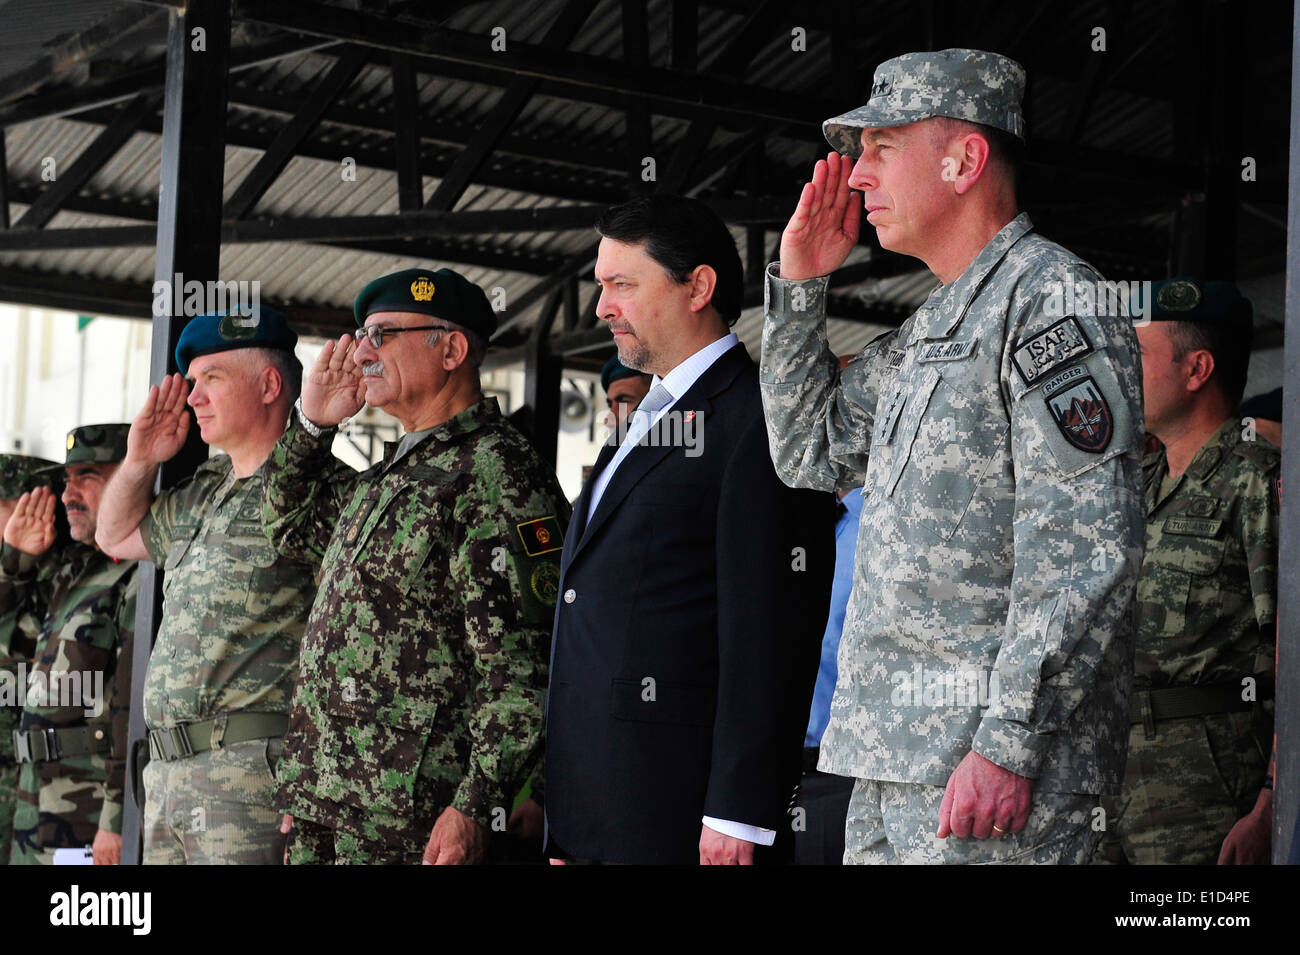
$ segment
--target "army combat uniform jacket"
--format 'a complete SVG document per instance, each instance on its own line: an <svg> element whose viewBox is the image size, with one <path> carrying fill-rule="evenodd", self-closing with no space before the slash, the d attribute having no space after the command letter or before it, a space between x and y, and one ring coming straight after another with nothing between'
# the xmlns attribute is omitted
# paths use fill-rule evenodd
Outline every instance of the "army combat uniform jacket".
<svg viewBox="0 0 1300 955"><path fill-rule="evenodd" d="M18 578L12 575L0 573L0 866L7 863L11 841L13 812L20 772L12 733L20 727L26 692L26 679L45 616L50 580L68 543L59 538L51 548L38 558L35 570ZM8 549L13 553L8 559L15 568L20 557L16 550Z"/></svg>
<svg viewBox="0 0 1300 955"><path fill-rule="evenodd" d="M1138 630L1135 675L1136 690L1228 684L1241 691L1245 677L1270 684L1274 673L1279 513L1274 484L1280 465L1280 451L1265 440L1242 441L1240 422L1234 418L1225 422L1207 441L1172 487L1161 488L1169 472L1164 450L1148 455L1144 461L1147 520L1145 558L1138 584ZM1265 699L1264 686L1255 699Z"/></svg>
<svg viewBox="0 0 1300 955"><path fill-rule="evenodd" d="M826 278L786 282L769 266L761 382L773 461L788 485L828 489L865 482L854 586L838 658L839 676L818 768L841 775L943 786L968 750L1035 781L1038 791L1091 794L1117 791L1124 767L1133 655L1133 597L1142 554L1142 394L1136 337L1127 317L1094 314L1098 274L1071 253L1033 233L1027 214L1002 228L958 279L938 289L900 328L871 343L841 372L827 342L824 322Z"/></svg>
<svg viewBox="0 0 1300 955"><path fill-rule="evenodd" d="M360 474L325 479L333 432L314 438L296 419L275 448L263 481L266 529L282 553L320 561L320 587L303 642L302 665L283 757L276 773L287 812L378 842L424 843L440 811L450 805L486 826L503 827L513 799L540 755L550 635L568 507L553 472L500 413L496 400L489 397L442 424L399 459L390 443L382 462Z"/></svg>
<svg viewBox="0 0 1300 955"><path fill-rule="evenodd" d="M115 561L93 548L74 543L63 550L57 567L47 579L38 571L42 561L5 545L0 553L0 589L48 588L46 612L28 677L20 731L41 736L25 745L34 751L35 761L23 762L15 817L11 863L50 861L55 848L79 848L92 842L97 829L120 833L129 701L130 648L136 613L136 562ZM49 738L55 739L56 752L49 752Z"/></svg>
<svg viewBox="0 0 1300 955"><path fill-rule="evenodd" d="M261 479L256 475L236 479L230 457L221 454L204 463L189 478L158 496L141 525L141 534L152 560L165 571L163 615L144 687L144 722L152 730L209 720L223 713L287 714L297 673L300 642L315 590L313 565L277 554L261 527Z"/></svg>

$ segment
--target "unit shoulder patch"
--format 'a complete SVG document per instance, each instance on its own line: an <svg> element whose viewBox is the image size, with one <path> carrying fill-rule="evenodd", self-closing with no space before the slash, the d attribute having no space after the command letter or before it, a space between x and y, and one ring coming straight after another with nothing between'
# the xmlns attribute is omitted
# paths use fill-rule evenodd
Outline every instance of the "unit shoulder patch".
<svg viewBox="0 0 1300 955"><path fill-rule="evenodd" d="M534 557L561 550L563 546L564 538L558 519L553 515L516 524L516 530L527 556Z"/></svg>
<svg viewBox="0 0 1300 955"><path fill-rule="evenodd" d="M1109 445L1114 433L1114 420L1110 405L1091 375L1081 366L1056 376L1044 386L1044 400L1060 432L1071 445L1085 452L1103 453Z"/></svg>
<svg viewBox="0 0 1300 955"><path fill-rule="evenodd" d="M1034 385L1055 369L1074 362L1095 350L1076 317L1067 316L1015 348L1012 357L1012 363L1026 386Z"/></svg>

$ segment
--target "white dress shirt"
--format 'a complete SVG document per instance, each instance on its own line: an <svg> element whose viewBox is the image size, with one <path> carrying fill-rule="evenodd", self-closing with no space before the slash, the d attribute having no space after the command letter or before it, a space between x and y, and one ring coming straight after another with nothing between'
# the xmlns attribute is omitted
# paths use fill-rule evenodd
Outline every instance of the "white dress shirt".
<svg viewBox="0 0 1300 955"><path fill-rule="evenodd" d="M646 430L653 427L720 357L740 342L735 333L729 333L693 354L670 371L662 379L657 375L652 379L650 391L661 384L671 396L651 417ZM776 831L704 815L702 824L719 833L760 845L771 846L775 839ZM590 498L587 517L589 523L615 471L636 444L635 431L629 428L628 435L605 469L597 476Z"/></svg>

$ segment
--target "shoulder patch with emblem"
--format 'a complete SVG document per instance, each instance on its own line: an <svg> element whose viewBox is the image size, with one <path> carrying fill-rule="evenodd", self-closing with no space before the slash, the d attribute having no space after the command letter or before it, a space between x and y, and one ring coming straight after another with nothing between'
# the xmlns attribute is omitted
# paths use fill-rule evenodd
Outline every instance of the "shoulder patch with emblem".
<svg viewBox="0 0 1300 955"><path fill-rule="evenodd" d="M1045 383L1043 391L1044 400L1059 430L1071 445L1085 452L1100 453L1108 447L1114 433L1114 420L1108 401L1083 366L1066 370Z"/></svg>
<svg viewBox="0 0 1300 955"><path fill-rule="evenodd" d="M552 515L516 524L516 529L527 556L534 557L560 550L563 546L563 534L556 517Z"/></svg>
<svg viewBox="0 0 1300 955"><path fill-rule="evenodd" d="M1015 348L1011 358L1017 372L1027 386L1032 386L1055 369L1084 357L1095 350L1075 316L1067 316Z"/></svg>
<svg viewBox="0 0 1300 955"><path fill-rule="evenodd" d="M540 561L534 566L530 576L530 586L534 595L545 605L553 608L556 604L561 576L559 565L553 560Z"/></svg>

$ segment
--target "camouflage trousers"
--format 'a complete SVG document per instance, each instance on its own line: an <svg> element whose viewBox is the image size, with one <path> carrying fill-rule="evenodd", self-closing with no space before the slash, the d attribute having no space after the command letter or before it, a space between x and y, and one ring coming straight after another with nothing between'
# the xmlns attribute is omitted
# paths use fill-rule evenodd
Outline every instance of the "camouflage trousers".
<svg viewBox="0 0 1300 955"><path fill-rule="evenodd" d="M16 761L11 732L19 726L21 709L0 705L0 865L7 864L12 840L13 822L19 778L19 767Z"/></svg>
<svg viewBox="0 0 1300 955"><path fill-rule="evenodd" d="M1158 864L1215 865L1223 842L1234 823L1253 809L1268 767L1264 741L1271 739L1272 725L1253 725L1251 712L1243 712L1157 721L1152 739L1142 724L1132 726L1122 795L1104 801L1108 829L1094 861L1099 864Z"/></svg>
<svg viewBox="0 0 1300 955"><path fill-rule="evenodd" d="M367 839L355 834L295 816L288 844L288 864L293 865L421 865L427 838L416 841L407 840L398 844Z"/></svg>
<svg viewBox="0 0 1300 955"><path fill-rule="evenodd" d="M240 741L170 762L152 759L144 770L143 862L148 865L239 864L281 865L283 861L285 838L279 831L281 814L276 805L273 768L283 747L281 739Z"/></svg>
<svg viewBox="0 0 1300 955"><path fill-rule="evenodd" d="M107 771L105 756L95 755L65 758L61 760L22 764L13 821L12 845L9 857L9 865L53 864L55 849L90 847L99 828Z"/></svg>
<svg viewBox="0 0 1300 955"><path fill-rule="evenodd" d="M1023 831L996 838L980 839L951 836L943 840L936 837L944 786L857 779L849 802L846 823L844 864L1083 864L1089 861L1102 834L1094 825L1099 796L1083 794L1035 793L1028 823Z"/></svg>

